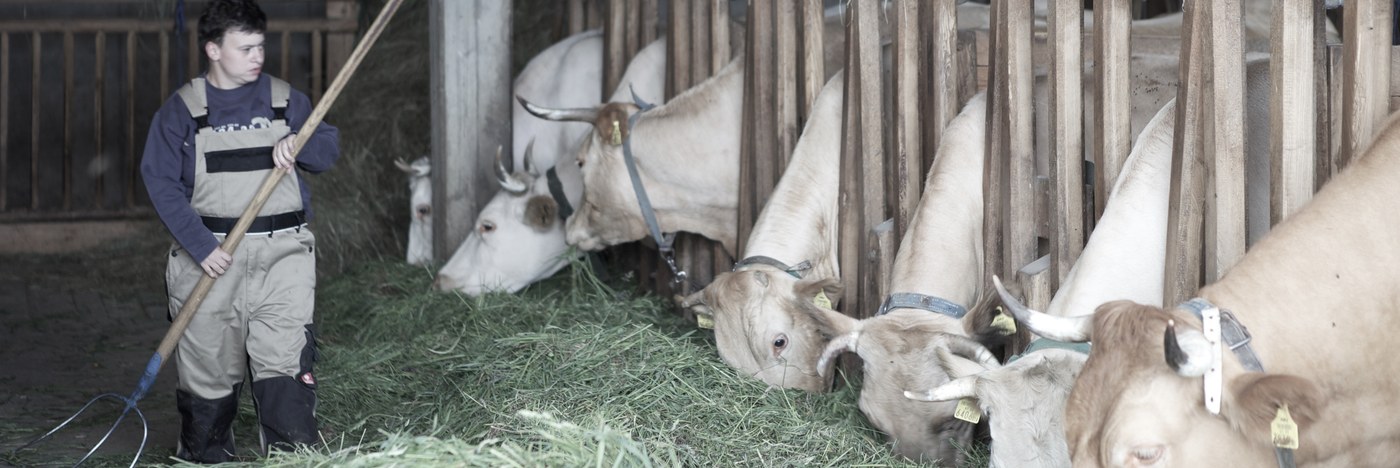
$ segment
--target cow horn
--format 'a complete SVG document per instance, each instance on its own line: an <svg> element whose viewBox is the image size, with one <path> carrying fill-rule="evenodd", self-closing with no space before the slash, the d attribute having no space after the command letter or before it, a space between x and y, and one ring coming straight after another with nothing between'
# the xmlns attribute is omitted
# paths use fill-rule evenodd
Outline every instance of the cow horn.
<svg viewBox="0 0 1400 468"><path fill-rule="evenodd" d="M980 343L964 336L950 334L946 336L948 348L953 354L978 363L988 369L999 368L1001 365L993 354Z"/></svg>
<svg viewBox="0 0 1400 468"><path fill-rule="evenodd" d="M1028 308L1022 304L1005 289L998 277L994 275L992 279L995 287L1003 302L1011 311L1016 320L1025 325L1033 332L1042 337L1065 342L1086 342L1091 339L1093 327L1092 316L1064 317L1051 316Z"/></svg>
<svg viewBox="0 0 1400 468"><path fill-rule="evenodd" d="M396 158L394 161L394 165L400 170L411 175L415 173L414 169L406 162L401 158Z"/></svg>
<svg viewBox="0 0 1400 468"><path fill-rule="evenodd" d="M912 400L925 401L946 401L957 400L965 398L976 398L976 377L961 377L939 386L925 392L919 392L903 391L905 397Z"/></svg>
<svg viewBox="0 0 1400 468"><path fill-rule="evenodd" d="M495 168L498 180L501 185L503 190L513 194L517 194L524 193L527 188L526 184L507 170L505 166L501 147L499 145L497 149Z"/></svg>
<svg viewBox="0 0 1400 468"><path fill-rule="evenodd" d="M841 354L847 351L854 352L856 344L858 340L860 332L855 331L850 333L837 336L828 343L817 363L816 367L819 375L825 377L828 369L833 360Z"/></svg>
<svg viewBox="0 0 1400 468"><path fill-rule="evenodd" d="M524 98L518 95L516 95L517 100L526 111L535 116L544 119L554 121L574 121L592 123L596 120L598 112L598 108L579 108L559 109L547 108L535 105L529 102Z"/></svg>
<svg viewBox="0 0 1400 468"><path fill-rule="evenodd" d="M1197 377L1205 374L1214 363L1209 347L1209 343L1201 333L1193 329L1188 329L1178 334L1175 321L1169 319L1163 337L1165 361L1175 372L1184 377Z"/></svg>
<svg viewBox="0 0 1400 468"><path fill-rule="evenodd" d="M976 375L988 370L993 369L979 362L968 359L944 348L940 347L935 350L938 360L938 365L949 377L954 379Z"/></svg>
<svg viewBox="0 0 1400 468"><path fill-rule="evenodd" d="M524 155L525 172L538 177L533 160L533 147L535 143L535 137L532 137L528 143Z"/></svg>

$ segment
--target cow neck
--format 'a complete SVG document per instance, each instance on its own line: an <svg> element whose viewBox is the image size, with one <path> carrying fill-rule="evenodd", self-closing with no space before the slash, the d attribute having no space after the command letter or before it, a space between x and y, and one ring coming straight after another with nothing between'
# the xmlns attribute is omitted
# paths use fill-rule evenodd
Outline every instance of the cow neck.
<svg viewBox="0 0 1400 468"><path fill-rule="evenodd" d="M732 71L716 76L657 108L633 114L642 116L632 126L624 145L630 145L631 160L637 171L637 178L650 193L656 221L663 232L693 232L721 242L730 252L734 252L737 212L738 160L741 107L737 99L739 82Z"/></svg>
<svg viewBox="0 0 1400 468"><path fill-rule="evenodd" d="M925 190L897 252L890 288L891 293L879 310L885 313L898 308L912 308L939 313L961 319L967 307L977 300L982 274L982 174L984 157L985 97L979 94L948 126L934 163L926 175Z"/></svg>

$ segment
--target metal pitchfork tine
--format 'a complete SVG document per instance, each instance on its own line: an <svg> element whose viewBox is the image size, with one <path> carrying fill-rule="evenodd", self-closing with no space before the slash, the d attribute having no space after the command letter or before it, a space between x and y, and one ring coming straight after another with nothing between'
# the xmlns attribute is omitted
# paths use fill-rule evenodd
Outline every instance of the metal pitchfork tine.
<svg viewBox="0 0 1400 468"><path fill-rule="evenodd" d="M129 412L135 411L143 426L142 441L129 466L134 467L144 450L148 433L147 421L137 404L150 388L164 363L168 359L194 315L212 287L215 278L206 274L198 282L165 335L156 352L149 361L135 391L128 397L107 393L95 397L74 414L43 435L12 452L16 453L47 439L70 423L100 399L111 398L123 402L126 406L106 433L74 466L78 466L92 456L108 439ZM292 152L294 159L308 141L343 88L403 0L389 0L385 5L318 104L296 135ZM232 254L285 172L273 169L220 247L227 252Z"/></svg>

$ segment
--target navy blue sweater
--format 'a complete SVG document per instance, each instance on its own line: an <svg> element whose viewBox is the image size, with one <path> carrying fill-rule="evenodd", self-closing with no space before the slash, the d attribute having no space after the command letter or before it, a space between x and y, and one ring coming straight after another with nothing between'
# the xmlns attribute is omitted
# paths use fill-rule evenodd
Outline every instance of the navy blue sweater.
<svg viewBox="0 0 1400 468"><path fill-rule="evenodd" d="M176 241L198 262L203 261L220 243L205 225L190 204L195 178L195 138L198 128L179 94L173 94L159 109L151 122L140 167L144 182L155 210ZM219 132L250 127L255 118L270 120L273 115L271 105L271 86L265 73L257 81L235 89L225 90L206 84L209 124ZM332 167L339 156L338 129L322 122L297 156L297 166L304 173L320 173ZM305 94L293 89L290 94L286 116L288 125L293 132L299 131L312 111L309 99ZM300 184L303 206L309 220L312 214L310 189L304 176ZM259 187L248 187L250 193Z"/></svg>

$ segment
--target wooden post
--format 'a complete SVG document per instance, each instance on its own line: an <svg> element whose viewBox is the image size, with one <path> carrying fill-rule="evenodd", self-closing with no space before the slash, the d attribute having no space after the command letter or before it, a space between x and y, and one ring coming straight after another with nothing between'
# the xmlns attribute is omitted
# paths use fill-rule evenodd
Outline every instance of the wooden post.
<svg viewBox="0 0 1400 468"><path fill-rule="evenodd" d="M200 74L201 57L205 56L203 49L199 44L197 38L197 32L193 30L195 26L186 26L192 30L184 32L187 38L187 53L188 57L187 66L187 73L181 83L188 82Z"/></svg>
<svg viewBox="0 0 1400 468"><path fill-rule="evenodd" d="M1346 81L1343 85L1342 143L1337 162L1339 170L1349 164L1352 157L1371 142L1383 124L1388 112L1390 64L1388 60L1391 40L1392 0L1354 0L1347 3L1344 9L1343 42L1343 76Z"/></svg>
<svg viewBox="0 0 1400 468"><path fill-rule="evenodd" d="M312 67L310 79L310 100L313 105L319 102L324 88L324 73L323 62L324 58L323 33L319 30L313 30L311 33L311 53L312 57L311 62Z"/></svg>
<svg viewBox="0 0 1400 468"><path fill-rule="evenodd" d="M727 0L715 0L710 11L711 17L709 22L711 29L710 37L712 58L711 63L711 69L716 73L730 62L732 53L730 39L730 33L729 4Z"/></svg>
<svg viewBox="0 0 1400 468"><path fill-rule="evenodd" d="M603 75L601 95L609 97L617 87L624 72L629 57L626 53L626 18L625 13L628 0L597 0L607 2L607 6L604 12L603 41L604 46Z"/></svg>
<svg viewBox="0 0 1400 468"><path fill-rule="evenodd" d="M989 66L987 89L988 97L986 139L986 154L983 177L984 215L983 221L984 265L983 291L993 291L992 276L1010 279L1009 271L1004 269L1004 240L1002 219L1005 215L1006 187L1004 180L1006 169L1005 155L1007 151L1005 116L1009 110L1007 103L1007 68L1004 48L1006 28L1005 23L1005 1L992 1L990 8L992 29L989 35L987 53Z"/></svg>
<svg viewBox="0 0 1400 468"><path fill-rule="evenodd" d="M956 16L956 0L935 0L925 4L920 12L924 18L922 28L930 32L928 57L932 58L926 69L932 89L926 93L925 111L926 123L923 131L925 135L923 159L920 168L930 168L940 143L942 135L947 125L960 111L961 105L959 78L965 74L956 57L959 45Z"/></svg>
<svg viewBox="0 0 1400 468"><path fill-rule="evenodd" d="M689 43L691 83L699 83L710 77L717 68L712 66L710 57L712 44L708 34L711 27L710 23L711 17L709 11L711 2L704 0L688 0L690 4L690 18L680 20L689 23L690 34L692 39Z"/></svg>
<svg viewBox="0 0 1400 468"><path fill-rule="evenodd" d="M823 5L821 0L800 0L800 18L799 27L801 36L799 58L800 95L798 99L798 109L799 121L805 123L811 115L811 107L824 85L825 78L824 45L823 29L824 23Z"/></svg>
<svg viewBox="0 0 1400 468"><path fill-rule="evenodd" d="M136 196L135 189L140 177L136 154L135 109L136 96L135 92L136 42L136 31L128 31L126 37L126 105L126 133L127 137L126 166L128 171L125 182L124 207L134 209ZM1 146L4 141L0 141Z"/></svg>
<svg viewBox="0 0 1400 468"><path fill-rule="evenodd" d="M847 291L841 307L845 314L860 318L867 317L876 309L883 298L878 288L882 280L876 260L867 255L875 240L870 238L871 228L885 219L884 154L882 124L882 110L878 21L879 12L875 1L865 0L852 3L850 24L847 28L847 47L848 59L846 71L842 167L841 171L840 260L842 267L842 281Z"/></svg>
<svg viewBox="0 0 1400 468"><path fill-rule="evenodd" d="M1316 151L1316 129L1317 117L1315 93L1315 51L1314 22L1319 2L1298 0L1293 2L1280 2L1273 5L1271 56L1270 66L1271 84L1271 186L1270 225L1276 224L1299 209L1311 199L1314 189L1314 158Z"/></svg>
<svg viewBox="0 0 1400 468"><path fill-rule="evenodd" d="M1205 98L1207 148L1204 154L1212 166L1208 178L1205 247L1205 283L1212 283L1218 279L1244 255L1246 242L1244 135L1244 86L1242 10L1240 0L1216 0L1209 3L1206 34L1209 53L1204 54L1211 75Z"/></svg>
<svg viewBox="0 0 1400 468"><path fill-rule="evenodd" d="M685 16L689 9L687 4L700 0L671 0L669 15L670 30L667 35L666 79L665 88L665 94L668 101L685 90L692 86L690 66L692 61L690 55L692 41L690 25Z"/></svg>
<svg viewBox="0 0 1400 468"><path fill-rule="evenodd" d="M95 36L94 102L94 107L92 113L95 117L94 122L95 153L94 157L104 157L103 121L104 109L105 67L106 45L105 34L99 30ZM71 208L71 193L74 189L72 178L73 174L74 159L71 154L64 162L65 168L65 209ZM95 191L94 208L100 207L104 185L105 172L94 179Z"/></svg>
<svg viewBox="0 0 1400 468"><path fill-rule="evenodd" d="M798 113L800 86L798 70L798 59L799 43L796 22L800 19L795 3L791 1L781 1L774 4L776 9L771 11L775 34L773 55L772 82L773 115L775 155L779 158L777 170L773 175L772 184L775 186L791 160L791 156L802 129ZM766 197L759 205L766 205Z"/></svg>
<svg viewBox="0 0 1400 468"><path fill-rule="evenodd" d="M39 209L40 192L38 188L38 169L40 157L40 141L41 79L41 34L36 30L32 35L32 64L31 85L32 89L31 102L31 147L30 182L31 199L30 208L35 211Z"/></svg>
<svg viewBox="0 0 1400 468"><path fill-rule="evenodd" d="M893 67L893 105L894 159L889 166L891 178L888 182L893 196L893 212L894 226L891 235L893 243L897 246L910 227L920 199L924 177L922 128L920 122L921 71L923 67L919 4L911 0L892 5L894 22ZM891 255L895 252L884 252Z"/></svg>
<svg viewBox="0 0 1400 468"><path fill-rule="evenodd" d="M326 75L332 83L343 67L354 47L355 32L334 32L326 34ZM359 8L358 2L351 0L326 0L326 18L331 19L349 19L358 18Z"/></svg>
<svg viewBox="0 0 1400 468"><path fill-rule="evenodd" d="M744 122L741 142L740 193L739 192L737 251L739 256L743 256L754 224L782 172L787 156L777 157L778 150L776 122L773 113L776 103L773 91L775 87L774 15L772 2L757 1L751 2L747 15L746 65L744 99Z"/></svg>
<svg viewBox="0 0 1400 468"><path fill-rule="evenodd" d="M433 216L433 251L437 260L444 260L468 234L477 215L491 195L495 186L491 168L498 148L505 154L511 154L511 130L508 116L511 112L510 49L511 0L430 0L430 69L432 101L441 104L432 107L432 163L433 204L442 216Z"/></svg>
<svg viewBox="0 0 1400 468"><path fill-rule="evenodd" d="M584 6L585 0L567 0L566 13L568 25L567 33L570 37L586 30L586 11Z"/></svg>
<svg viewBox="0 0 1400 468"><path fill-rule="evenodd" d="M1130 0L1108 0L1095 3L1094 16L1095 83L1097 92L1095 103L1096 109L1094 153L1095 162L1094 201L1095 210L1092 216L1095 220L1102 216L1107 199L1131 149L1130 87L1129 83L1131 42L1129 8Z"/></svg>
<svg viewBox="0 0 1400 468"><path fill-rule="evenodd" d="M170 56L169 33L162 30L159 34L160 62L160 93L158 97L163 102L170 95L170 86L169 84L171 71L170 66Z"/></svg>
<svg viewBox="0 0 1400 468"><path fill-rule="evenodd" d="M1065 278L1084 247L1083 214L1082 65L1082 2L1052 2L1049 21L1053 57L1050 74L1051 84L1050 100L1051 128L1050 218L1051 226L1049 230L1051 266L1048 281L1053 292Z"/></svg>
<svg viewBox="0 0 1400 468"><path fill-rule="evenodd" d="M1164 304L1177 304L1189 299L1201 285L1202 224L1204 220L1205 198L1205 165L1202 159L1201 111L1203 54L1204 9L1199 1L1185 4L1182 38L1186 41L1182 46L1179 71L1180 75L1174 136L1168 225L1166 270L1164 278Z"/></svg>
<svg viewBox="0 0 1400 468"><path fill-rule="evenodd" d="M1032 120L1032 95L1033 73L1031 53L1031 34L1032 8L1029 2L1017 0L996 0L1004 2L1005 41L1003 45L1008 72L1005 76L1008 93L1006 121L1008 140L1006 144L1006 171L1008 195L1004 219L1003 217L1006 255L1002 271L1014 272L1039 257L1035 232L1035 206L1036 194L1034 189L1035 165L1033 149L1034 131Z"/></svg>
<svg viewBox="0 0 1400 468"><path fill-rule="evenodd" d="M637 48L633 55L657 39L660 15L659 8L659 0L641 0L641 10L640 29L638 32L639 39Z"/></svg>

